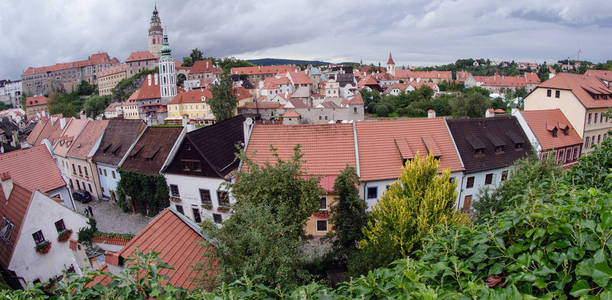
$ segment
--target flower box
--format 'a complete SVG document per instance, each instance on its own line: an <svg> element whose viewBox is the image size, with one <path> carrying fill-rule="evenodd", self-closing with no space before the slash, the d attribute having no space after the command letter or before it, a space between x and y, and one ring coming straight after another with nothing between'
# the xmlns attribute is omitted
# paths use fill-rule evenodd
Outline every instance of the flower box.
<svg viewBox="0 0 612 300"><path fill-rule="evenodd" d="M70 229L69 229L62 231L58 236L58 240L59 242L63 242L67 241L70 237L73 231Z"/></svg>
<svg viewBox="0 0 612 300"><path fill-rule="evenodd" d="M45 241L41 243L40 243L35 246L35 251L41 254L45 254L48 253L51 247L51 242L49 241Z"/></svg>
<svg viewBox="0 0 612 300"><path fill-rule="evenodd" d="M170 196L169 199L172 202L181 202L181 201L180 197L174 196Z"/></svg>
<svg viewBox="0 0 612 300"><path fill-rule="evenodd" d="M218 212L225 212L223 213L229 212L230 208L231 207L223 206L219 206L217 209Z"/></svg>
<svg viewBox="0 0 612 300"><path fill-rule="evenodd" d="M212 208L212 204L211 204L206 203L202 205L203 208L209 210L213 209Z"/></svg>
<svg viewBox="0 0 612 300"><path fill-rule="evenodd" d="M325 218L325 219L329 218L330 214L328 211L320 211L313 214L313 215L318 218Z"/></svg>

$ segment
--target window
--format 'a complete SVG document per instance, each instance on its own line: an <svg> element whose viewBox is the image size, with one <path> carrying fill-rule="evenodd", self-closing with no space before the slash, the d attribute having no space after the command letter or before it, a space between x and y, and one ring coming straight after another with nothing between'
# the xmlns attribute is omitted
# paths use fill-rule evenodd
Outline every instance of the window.
<svg viewBox="0 0 612 300"><path fill-rule="evenodd" d="M170 190L171 196L176 197L180 197L178 186L174 184L170 184Z"/></svg>
<svg viewBox="0 0 612 300"><path fill-rule="evenodd" d="M211 206L212 202L210 192L208 189L199 189L199 191L202 205L203 204L210 204Z"/></svg>
<svg viewBox="0 0 612 300"><path fill-rule="evenodd" d="M5 217L3 217L2 224L2 226L0 230L0 237L5 243L9 243L14 228L14 224L11 222Z"/></svg>
<svg viewBox="0 0 612 300"><path fill-rule="evenodd" d="M74 187L72 179L69 179L70 184L70 188L73 189Z"/></svg>
<svg viewBox="0 0 612 300"><path fill-rule="evenodd" d="M77 187L80 191L81 189L80 182L77 180L75 180L77 184Z"/></svg>
<svg viewBox="0 0 612 300"><path fill-rule="evenodd" d="M597 140L597 144L600 144L601 142L601 134L599 134Z"/></svg>
<svg viewBox="0 0 612 300"><path fill-rule="evenodd" d="M76 173L75 165L73 163L72 166L73 174L77 174Z"/></svg>
<svg viewBox="0 0 612 300"><path fill-rule="evenodd" d="M111 171L112 175L112 178L115 179L116 179L116 176L115 171Z"/></svg>
<svg viewBox="0 0 612 300"><path fill-rule="evenodd" d="M101 168L98 169L100 175L104 174L103 173Z"/></svg>
<svg viewBox="0 0 612 300"><path fill-rule="evenodd" d="M560 150L558 156L558 161L562 162L564 161L564 157L565 153L564 150Z"/></svg>
<svg viewBox="0 0 612 300"><path fill-rule="evenodd" d="M201 217L199 210L200 209L194 208L192 208L193 216L194 216L194 220L196 223L200 223L202 222Z"/></svg>
<svg viewBox="0 0 612 300"><path fill-rule="evenodd" d="M92 194L93 192L91 185L92 184L88 184L89 190Z"/></svg>
<svg viewBox="0 0 612 300"><path fill-rule="evenodd" d="M555 98L560 98L560 92L561 91L557 90L555 92Z"/></svg>
<svg viewBox="0 0 612 300"><path fill-rule="evenodd" d="M201 172L201 164L199 160L194 160L182 159L181 162L181 166L183 170L184 171L188 172L190 171L197 172Z"/></svg>
<svg viewBox="0 0 612 300"><path fill-rule="evenodd" d="M322 232L327 232L327 224L328 224L327 220L317 220L317 231Z"/></svg>
<svg viewBox="0 0 612 300"><path fill-rule="evenodd" d="M320 200L320 210L327 210L327 198L325 197L321 197Z"/></svg>
<svg viewBox="0 0 612 300"><path fill-rule="evenodd" d="M81 166L78 166L79 174L80 175L82 175L82 170Z"/></svg>
<svg viewBox="0 0 612 300"><path fill-rule="evenodd" d="M515 149L520 150L518 149L523 149L523 143L516 143L515 145Z"/></svg>
<svg viewBox="0 0 612 300"><path fill-rule="evenodd" d="M88 172L87 167L84 167L85 176L88 176Z"/></svg>
<svg viewBox="0 0 612 300"><path fill-rule="evenodd" d="M589 113L588 115L588 119L587 123L590 124L591 124L592 117L592 113Z"/></svg>
<svg viewBox="0 0 612 300"><path fill-rule="evenodd" d="M490 174L486 174L485 179L485 185L487 185L492 184L493 180L493 176L494 174L492 173L488 173Z"/></svg>
<svg viewBox="0 0 612 300"><path fill-rule="evenodd" d="M226 191L217 191L218 203L219 206L224 206L228 207L229 205L229 199L228 192Z"/></svg>
<svg viewBox="0 0 612 300"><path fill-rule="evenodd" d="M39 244L45 242L45 239L43 234L41 230L38 231L32 234L34 240L36 244Z"/></svg>
<svg viewBox="0 0 612 300"><path fill-rule="evenodd" d="M465 212L469 212L471 209L471 207L472 195L466 195L464 199L463 205L463 209Z"/></svg>
<svg viewBox="0 0 612 300"><path fill-rule="evenodd" d="M377 187L368 187L367 190L367 198L370 199L376 199L377 197Z"/></svg>
<svg viewBox="0 0 612 300"><path fill-rule="evenodd" d="M214 213L213 216L213 221L218 224L221 224L222 222L222 215L220 214Z"/></svg>
<svg viewBox="0 0 612 300"><path fill-rule="evenodd" d="M601 113L600 116L600 123L603 123L604 121L604 113Z"/></svg>
<svg viewBox="0 0 612 300"><path fill-rule="evenodd" d="M495 149L495 153L503 153L503 146L497 146Z"/></svg>
<svg viewBox="0 0 612 300"><path fill-rule="evenodd" d="M596 113L595 112L594 117L593 123L596 124L598 121L598 113Z"/></svg>
<svg viewBox="0 0 612 300"><path fill-rule="evenodd" d="M184 214L183 208L182 205L176 204L175 206L177 211L182 214Z"/></svg>
<svg viewBox="0 0 612 300"><path fill-rule="evenodd" d="M474 184L475 178L474 176L471 176L467 178L466 187L467 188L473 188Z"/></svg>
<svg viewBox="0 0 612 300"><path fill-rule="evenodd" d="M585 148L589 148L590 139L591 138L587 136L585 140Z"/></svg>
<svg viewBox="0 0 612 300"><path fill-rule="evenodd" d="M105 168L104 170L104 176L109 176L107 175L107 171Z"/></svg>
<svg viewBox="0 0 612 300"><path fill-rule="evenodd" d="M55 227L58 233L60 233L66 230L66 228L63 219L58 220L60 221L55 222Z"/></svg>
<svg viewBox="0 0 612 300"><path fill-rule="evenodd" d="M547 97L551 97L552 95L552 90L548 89L547 92Z"/></svg>
<svg viewBox="0 0 612 300"><path fill-rule="evenodd" d="M476 155L484 155L484 148L478 148L480 149L476 149L475 152Z"/></svg>
<svg viewBox="0 0 612 300"><path fill-rule="evenodd" d="M357 107L354 107L353 111L354 109L354 113L357 113Z"/></svg>
<svg viewBox="0 0 612 300"><path fill-rule="evenodd" d="M501 177L501 181L505 181L508 177L508 170L504 170L506 171L502 171Z"/></svg>

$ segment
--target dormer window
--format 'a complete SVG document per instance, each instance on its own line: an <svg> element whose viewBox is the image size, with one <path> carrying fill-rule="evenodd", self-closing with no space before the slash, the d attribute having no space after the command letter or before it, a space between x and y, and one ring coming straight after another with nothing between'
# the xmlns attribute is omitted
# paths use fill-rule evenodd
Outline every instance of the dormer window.
<svg viewBox="0 0 612 300"><path fill-rule="evenodd" d="M523 143L516 143L515 145L515 149L523 149Z"/></svg>
<svg viewBox="0 0 612 300"><path fill-rule="evenodd" d="M569 128L567 127L563 129L563 132L565 136L568 136L569 134Z"/></svg>
<svg viewBox="0 0 612 300"><path fill-rule="evenodd" d="M551 132L551 133L553 137L557 137L557 128L554 128Z"/></svg>
<svg viewBox="0 0 612 300"><path fill-rule="evenodd" d="M495 149L495 153L503 153L504 151L504 147L502 146L496 146Z"/></svg>
<svg viewBox="0 0 612 300"><path fill-rule="evenodd" d="M480 149L476 149L475 152L476 155L484 155L484 148L478 148Z"/></svg>

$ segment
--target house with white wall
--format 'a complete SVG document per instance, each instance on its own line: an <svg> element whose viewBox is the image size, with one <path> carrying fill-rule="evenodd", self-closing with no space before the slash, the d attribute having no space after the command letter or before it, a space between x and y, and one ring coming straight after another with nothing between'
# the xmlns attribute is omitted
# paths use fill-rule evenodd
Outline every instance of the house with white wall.
<svg viewBox="0 0 612 300"><path fill-rule="evenodd" d="M245 132L248 136L250 124L245 123L245 118L241 115L187 133L179 145L175 154L161 172L164 176L169 187L171 207L197 223L202 222L205 218L219 224L226 220L230 217L231 198L228 189L225 185L231 181L232 172L238 168L239 162L236 155L245 143Z"/></svg>
<svg viewBox="0 0 612 300"><path fill-rule="evenodd" d="M446 119L447 124L464 166L464 172L460 185L459 198L457 206L469 212L474 202L478 201L480 191L486 188L494 189L510 175L511 168L514 162L531 154L531 146L528 139L516 118L512 116L500 116L498 117L463 119Z"/></svg>
<svg viewBox="0 0 612 300"><path fill-rule="evenodd" d="M1 173L0 178L0 245L0 264L9 284L14 288L25 287L33 283L51 281L61 276L63 271L74 272L81 275L83 270L89 263L84 247L77 243L77 233L80 229L88 227L86 218L37 190L29 190L13 179L9 173Z"/></svg>

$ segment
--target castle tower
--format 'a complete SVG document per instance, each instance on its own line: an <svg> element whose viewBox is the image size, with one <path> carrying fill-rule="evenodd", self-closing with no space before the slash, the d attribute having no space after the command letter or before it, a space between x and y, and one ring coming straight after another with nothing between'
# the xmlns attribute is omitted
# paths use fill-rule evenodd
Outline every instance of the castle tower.
<svg viewBox="0 0 612 300"><path fill-rule="evenodd" d="M172 100L177 94L176 73L175 64L174 60L171 56L171 49L168 43L168 37L164 33L163 40L163 47L161 47L161 56L159 60L160 88L162 102L168 102Z"/></svg>
<svg viewBox="0 0 612 300"><path fill-rule="evenodd" d="M163 29L161 26L161 21L158 15L158 12L155 5L154 11L150 21L150 26L148 34L148 50L157 58L159 58L161 54L161 49L163 41Z"/></svg>
<svg viewBox="0 0 612 300"><path fill-rule="evenodd" d="M389 57L389 59L388 59L386 68L387 72L388 73L394 76L395 76L395 64L392 58L392 54L390 52Z"/></svg>

